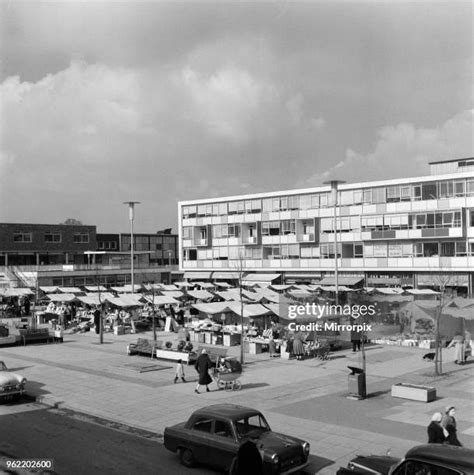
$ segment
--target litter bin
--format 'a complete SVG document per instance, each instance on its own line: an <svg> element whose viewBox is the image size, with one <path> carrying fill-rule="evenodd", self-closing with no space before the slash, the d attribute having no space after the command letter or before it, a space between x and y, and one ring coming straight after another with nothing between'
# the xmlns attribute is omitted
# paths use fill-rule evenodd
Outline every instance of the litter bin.
<svg viewBox="0 0 474 475"><path fill-rule="evenodd" d="M348 388L349 396L356 397L360 399L366 398L366 376L364 371L360 368L349 366L348 365L348 369L352 372L348 376Z"/></svg>

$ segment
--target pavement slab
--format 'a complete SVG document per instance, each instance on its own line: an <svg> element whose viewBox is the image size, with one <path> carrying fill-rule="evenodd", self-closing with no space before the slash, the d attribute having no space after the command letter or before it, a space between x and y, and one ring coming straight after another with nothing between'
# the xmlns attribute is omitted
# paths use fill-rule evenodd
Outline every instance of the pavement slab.
<svg viewBox="0 0 474 475"><path fill-rule="evenodd" d="M444 364L445 374L436 378L433 373L433 367L422 360L423 351L416 348L371 346L366 353L368 398L360 401L347 399L347 366L361 366L361 354L347 351L336 352L331 359L324 361L312 359L301 361L270 358L266 354L246 355L247 364L241 377L242 390L230 392L218 390L213 382L211 393L193 394L198 376L192 366L185 367L187 383L173 384L175 363L126 354L126 345L137 340L137 335L104 335L105 345L98 344L98 335L86 334L65 335L64 344L34 345L0 349L0 359L28 378L28 391L42 403L87 414L151 432L159 438L165 427L185 420L191 412L205 405L226 402L251 406L263 411L274 430L306 439L311 443L317 467L313 473L334 474L338 466L344 465L357 454L383 454L391 447L392 455L401 457L410 447L426 441L426 427L433 412L440 411L448 404L456 406L460 437L466 446L474 448L474 365L457 366L450 362ZM406 382L436 386L438 399L429 404L393 398L390 394L391 384ZM177 336L159 331L159 338L166 342ZM228 354L239 357L239 347L231 347ZM152 339L151 332L139 336Z"/></svg>

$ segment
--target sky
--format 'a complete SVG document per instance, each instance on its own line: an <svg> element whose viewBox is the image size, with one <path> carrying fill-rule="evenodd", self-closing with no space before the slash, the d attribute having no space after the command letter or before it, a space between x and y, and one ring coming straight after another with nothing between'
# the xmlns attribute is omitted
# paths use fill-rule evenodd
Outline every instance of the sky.
<svg viewBox="0 0 474 475"><path fill-rule="evenodd" d="M136 200L135 231L151 233L170 226L177 232L177 201L319 186L331 178L355 182L429 174L428 161L473 157L473 3L459 0L439 1L223 1L67 1L57 2L0 0L0 222L60 223L70 217L97 226L98 233L129 231L128 213L123 201Z"/></svg>

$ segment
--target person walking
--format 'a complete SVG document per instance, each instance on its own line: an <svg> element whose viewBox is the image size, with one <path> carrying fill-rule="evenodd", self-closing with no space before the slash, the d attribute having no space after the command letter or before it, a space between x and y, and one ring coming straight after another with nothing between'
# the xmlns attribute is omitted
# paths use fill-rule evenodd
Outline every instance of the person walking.
<svg viewBox="0 0 474 475"><path fill-rule="evenodd" d="M184 371L184 367L181 359L179 359L176 366L176 369L174 381L175 385L177 382L179 378L180 380L181 378L182 382L186 382L185 377Z"/></svg>
<svg viewBox="0 0 474 475"><path fill-rule="evenodd" d="M444 417L442 418L441 425L448 433L447 438L447 444L457 446L462 446L461 442L457 439L457 425L455 417L454 417L456 412L454 406L447 406Z"/></svg>
<svg viewBox="0 0 474 475"><path fill-rule="evenodd" d="M197 394L200 394L199 391L200 386L202 385L206 386L206 391L210 392L208 385L213 381L209 374L209 371L212 365L212 363L207 353L206 349L203 349L200 356L196 359L195 368L199 375L199 378L197 386L194 392Z"/></svg>
<svg viewBox="0 0 474 475"><path fill-rule="evenodd" d="M442 416L441 412L435 412L432 417L430 423L427 428L428 438L428 443L435 443L442 444L446 442L448 434L447 430L441 426Z"/></svg>

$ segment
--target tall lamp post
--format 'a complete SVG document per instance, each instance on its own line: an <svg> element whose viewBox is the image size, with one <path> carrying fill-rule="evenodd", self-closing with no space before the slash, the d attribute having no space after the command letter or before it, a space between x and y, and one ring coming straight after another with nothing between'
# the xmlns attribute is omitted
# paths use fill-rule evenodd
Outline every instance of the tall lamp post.
<svg viewBox="0 0 474 475"><path fill-rule="evenodd" d="M134 294L134 237L133 232L134 212L134 208L136 204L140 204L140 202L136 201L126 201L128 202L123 202L123 204L127 204L129 207L129 217L131 228L131 284L132 292L130 293Z"/></svg>
<svg viewBox="0 0 474 475"><path fill-rule="evenodd" d="M336 307L339 303L339 294L338 296L339 288L338 267L337 236L337 216L338 194L338 185L345 183L345 181L339 180L332 180L323 183L331 186L331 191L333 204L334 214L333 213L334 221L334 246L335 268L335 301Z"/></svg>

